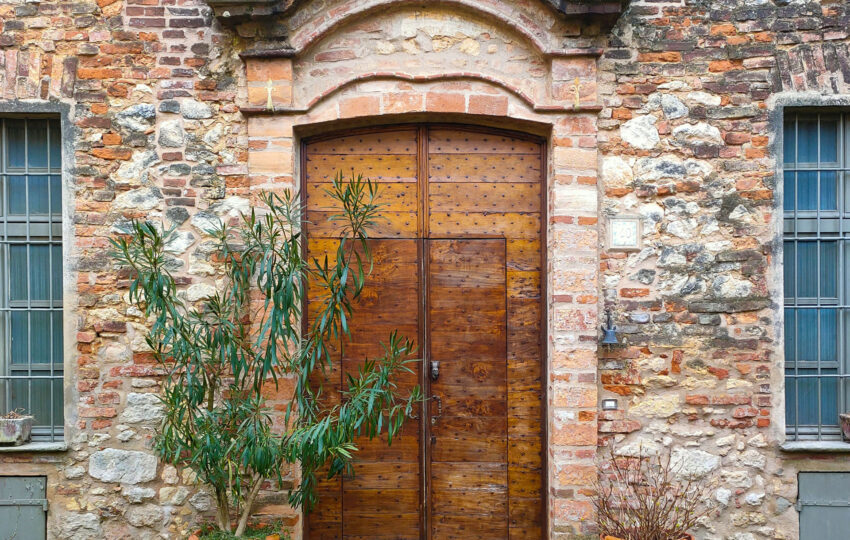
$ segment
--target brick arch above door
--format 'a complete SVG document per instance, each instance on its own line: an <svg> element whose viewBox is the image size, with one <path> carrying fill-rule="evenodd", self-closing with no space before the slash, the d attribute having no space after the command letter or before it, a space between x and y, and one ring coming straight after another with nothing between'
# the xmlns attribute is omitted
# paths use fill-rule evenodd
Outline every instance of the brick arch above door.
<svg viewBox="0 0 850 540"><path fill-rule="evenodd" d="M344 102L368 95L383 96L391 91L386 88L372 88L374 95L353 88L330 96L311 111L279 111L272 114L247 111L249 146L248 180L251 191L297 189L301 163L301 134L330 132L350 122L363 126L422 121L437 117L467 124L513 126L543 135L547 149L544 191L548 216L543 224L548 238L545 248L547 261L546 294L548 341L545 359L548 375L546 384L548 413L546 420L550 461L546 472L549 486L547 528L551 531L583 531L592 521L592 509L586 495L594 468L597 423L596 406L596 330L598 317L597 294L597 211L596 114L590 111L562 112L534 112L520 105L518 109L509 109L512 118L459 113L452 109L438 108L428 111L419 106L397 113L374 114L369 110L353 107L351 116L341 117ZM465 104L470 104L474 95L496 97L504 95L468 80L468 86L462 89L412 84L401 92L419 92L423 99L429 91L463 94Z"/></svg>

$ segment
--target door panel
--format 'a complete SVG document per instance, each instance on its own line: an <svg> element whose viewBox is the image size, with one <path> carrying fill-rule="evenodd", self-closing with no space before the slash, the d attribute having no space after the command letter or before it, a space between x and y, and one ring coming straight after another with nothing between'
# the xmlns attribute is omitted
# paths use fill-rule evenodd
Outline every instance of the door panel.
<svg viewBox="0 0 850 540"><path fill-rule="evenodd" d="M408 419L392 445L388 445L386 434L369 441L366 436L356 440L359 450L353 476L324 482L319 493L320 511L309 516L309 538L346 539L366 538L419 539L421 527L420 503L421 467L420 423L418 419ZM393 329L417 343L419 332L419 301L421 297L417 240L373 239L369 243L375 266L360 297L353 303L354 316L349 319L351 339L347 341L342 352L334 348L334 369L324 377L319 376L329 400L338 399L347 374L356 374L367 358L377 358L384 353L380 342L387 342ZM309 240L308 255L322 258L325 253L334 253L338 242ZM412 366L414 373L403 373L396 380L402 393L420 383L419 364ZM307 317L315 318L319 302L318 289L310 288ZM391 522L393 527L379 526Z"/></svg>
<svg viewBox="0 0 850 540"><path fill-rule="evenodd" d="M462 126L418 125L365 130L307 140L302 149L308 244L311 253L330 253L336 246L340 226L327 218L340 210L326 191L337 172L362 174L378 183L381 218L370 235L376 268L352 316L352 336L331 372L326 375L326 402L337 403L344 374L356 370L365 358L380 355L379 343L393 329L425 346L417 373L399 378L404 388L420 383L429 399L423 420L408 420L400 438L387 447L385 438L361 442L353 478L321 480L320 507L306 517L306 538L385 539L541 539L544 533L543 376L543 279L543 164L541 142L520 135ZM439 380L430 381L427 367L432 360L441 362ZM315 318L315 304L307 303L307 319ZM311 287L310 299L321 291Z"/></svg>
<svg viewBox="0 0 850 540"><path fill-rule="evenodd" d="M469 539L481 534L507 536L508 514L493 512L493 507L508 507L507 426L507 363L505 342L507 325L505 259L505 239L464 240L428 240L428 327L430 331L430 361L438 361L447 368L430 385L431 402L430 454L432 538L443 539L462 534ZM456 336L471 331L482 335L476 352L457 348L449 354L445 353Z"/></svg>

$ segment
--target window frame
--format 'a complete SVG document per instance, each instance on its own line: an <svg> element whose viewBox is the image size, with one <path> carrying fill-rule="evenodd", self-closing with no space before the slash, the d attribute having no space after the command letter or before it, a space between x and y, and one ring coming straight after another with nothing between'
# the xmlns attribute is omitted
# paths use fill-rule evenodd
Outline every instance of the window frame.
<svg viewBox="0 0 850 540"><path fill-rule="evenodd" d="M850 339L845 335L850 327L850 280L847 275L850 270L850 157L850 108L833 106L789 107L782 111L778 129L782 143L779 147L777 173L780 179L779 226L783 248L782 280L783 304L780 317L784 334L782 376L784 383L783 399L784 433L787 441L829 441L842 440L837 415L834 424L824 423L823 381L836 378L836 410L840 414L850 406L850 356ZM817 247L817 283L814 297L797 297L801 273L798 255L800 242L814 243ZM798 360L801 347L799 336L801 311L816 310L817 360ZM818 380L817 425L800 424L800 380L813 379ZM816 144L817 162L798 162L800 118L816 119L818 139ZM822 269L823 252L822 244L834 241L836 254L835 297L823 296ZM836 162L822 162L821 120L830 116L837 117ZM824 310L835 310L835 361L823 361L821 331ZM798 172L817 172L814 210L799 210L800 180ZM822 172L835 172L835 209L824 209L821 187ZM786 136L786 125L794 121L794 156L793 167L786 160L789 142ZM793 332L794 358L790 359L787 350L791 336L787 334L789 315L793 310ZM789 186L785 175L790 172L794 174L793 209L788 209ZM790 384L794 384L794 424L790 423L788 410L791 393ZM790 273L793 277L794 295L789 298L787 281ZM801 369L817 369L818 374L799 374ZM793 257L789 257L788 241L794 244ZM835 369L836 373L820 373L825 369ZM793 367L794 373L789 375L788 369Z"/></svg>
<svg viewBox="0 0 850 540"><path fill-rule="evenodd" d="M16 311L28 313L27 363L13 364L10 339L5 339L0 364L0 381L28 380L27 397L28 412L33 413L33 380L50 379L49 394L50 423L33 427L32 439L34 443L54 443L66 440L69 415L67 404L68 360L67 356L69 333L66 314L68 310L65 265L68 255L68 234L69 216L66 183L69 153L66 147L67 109L26 111L10 114L0 105L0 259L0 296L0 311L10 314L2 317L0 333L8 336L11 331L11 314ZM49 278L47 299L34 301L31 297L31 249L32 245L47 245L47 270ZM27 298L23 300L11 300L11 282L7 276L11 270L11 245L27 245ZM52 361L32 362L32 313L40 311L48 312L47 323L50 329L49 357ZM48 120L45 139L47 163L42 167L30 167L29 120ZM24 120L24 167L7 167L7 152L10 145L5 123L10 120ZM47 177L47 208L44 214L33 214L29 200L31 175ZM9 178L23 175L25 183L24 214L11 214ZM11 385L6 384L0 400L7 407L13 406L8 402ZM55 143L60 162L58 166L52 163L51 148ZM58 201L54 201L55 195L50 183L58 179ZM55 315L58 311L60 336L56 338L56 324ZM59 247L60 257L57 267L53 247ZM33 373L50 370L49 376ZM57 131L55 139L50 132L54 127ZM55 293L57 284L59 288L58 301ZM54 391L57 383L61 392ZM58 359L55 354L58 345Z"/></svg>

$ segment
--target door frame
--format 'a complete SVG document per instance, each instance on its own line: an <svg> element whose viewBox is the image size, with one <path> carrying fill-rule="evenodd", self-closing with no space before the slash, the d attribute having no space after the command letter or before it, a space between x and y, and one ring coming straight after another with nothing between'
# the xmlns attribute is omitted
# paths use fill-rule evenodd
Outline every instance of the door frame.
<svg viewBox="0 0 850 540"><path fill-rule="evenodd" d="M548 256L549 196L551 169L548 159L550 138L526 132L461 122L419 121L401 120L394 122L376 116L376 124L365 127L346 128L334 127L320 133L301 137L296 145L298 169L295 173L295 183L302 209L306 211L307 195L306 182L307 148L308 144L337 138L346 135L378 133L396 128L415 128L417 132L417 191L421 208L421 199L427 192L428 156L428 139L427 134L430 129L445 129L508 136L537 143L540 147L541 176L540 181L540 277L541 303L540 357L541 367L541 483L543 510L541 528L545 536L549 532L548 513L550 507L549 472L549 364L550 358L548 353L550 308ZM420 494L420 510L423 517L420 526L422 539L431 540L430 513L430 500L425 500L430 494L430 469L423 449L421 462L423 488ZM417 212L417 229L422 236L416 238L418 254L423 265L423 272L427 272L423 240L458 238L454 237L427 237L428 220L422 212ZM429 293L427 283L420 302L419 342L420 350L428 345L421 342L426 330L424 319L427 315L427 297ZM430 390L430 382L427 372L426 355L423 355L421 370L422 388ZM309 540L308 515L301 509L301 529L303 540ZM303 219L302 226L301 249L306 251L310 225ZM420 428L423 446L428 444L424 404L420 416L422 420ZM306 308L308 299L304 294L301 325L303 329L307 328ZM487 239L487 235L477 235L466 239ZM497 235L493 235L488 238L504 238ZM475 118L470 116L469 121L474 122Z"/></svg>

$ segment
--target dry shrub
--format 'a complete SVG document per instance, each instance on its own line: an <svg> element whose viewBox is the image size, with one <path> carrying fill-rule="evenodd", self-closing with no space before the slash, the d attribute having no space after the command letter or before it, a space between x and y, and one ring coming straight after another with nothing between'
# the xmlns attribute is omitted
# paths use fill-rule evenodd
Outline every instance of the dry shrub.
<svg viewBox="0 0 850 540"><path fill-rule="evenodd" d="M612 447L609 461L603 465L595 486L596 492L593 501L596 510L599 529L602 533L626 540L681 540L688 537L688 531L712 511L707 504L717 480L711 476L691 477L680 474L679 467L672 464L669 452L650 457L641 450L638 457L617 456Z"/></svg>

